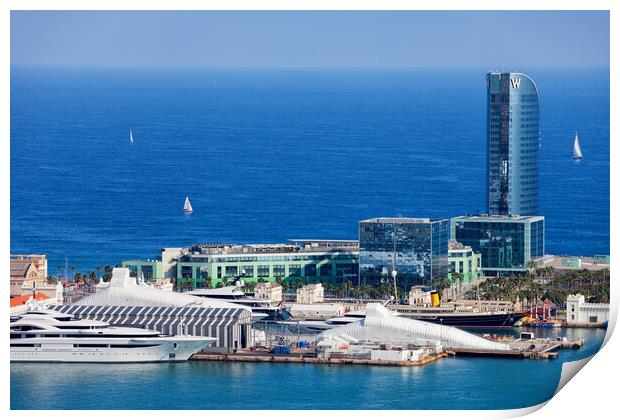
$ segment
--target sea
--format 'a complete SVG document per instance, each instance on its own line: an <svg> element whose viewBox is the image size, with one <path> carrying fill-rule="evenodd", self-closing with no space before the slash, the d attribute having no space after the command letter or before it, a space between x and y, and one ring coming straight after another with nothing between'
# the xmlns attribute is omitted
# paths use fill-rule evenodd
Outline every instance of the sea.
<svg viewBox="0 0 620 420"><path fill-rule="evenodd" d="M597 352L605 335L604 329L560 329L556 331L538 330L534 334L585 339L585 346L578 350L561 350L557 359L543 360L461 357L448 357L421 367L370 366L269 363L192 361L183 363L121 364L76 364L12 363L10 368L11 380L10 409L60 409L64 410L87 409L93 410L116 409L240 409L329 409L333 410L384 409L467 409L510 409L527 407L543 403L552 397L557 389L563 363L588 357Z"/></svg>
<svg viewBox="0 0 620 420"><path fill-rule="evenodd" d="M196 242L279 243L292 238L358 239L358 220L380 216L449 217L484 212L486 205L486 69L252 69L35 68L14 66L11 70L10 207L10 253L40 253L48 255L50 275L62 274L66 264L84 272L132 258L154 258L162 247L186 246ZM209 363L126 365L11 365L11 408L291 408L517 408L548 400L557 387L562 362L592 355L602 343L603 330L565 330L561 334L585 336L587 345L579 351L564 351L556 361L450 358L419 368ZM540 166L540 213L546 217L546 253L566 255L610 254L610 198L609 69L582 68L578 69L518 69L533 77L540 91L541 115ZM584 161L571 160L574 133L579 132ZM187 195L195 211L189 216L181 212Z"/></svg>

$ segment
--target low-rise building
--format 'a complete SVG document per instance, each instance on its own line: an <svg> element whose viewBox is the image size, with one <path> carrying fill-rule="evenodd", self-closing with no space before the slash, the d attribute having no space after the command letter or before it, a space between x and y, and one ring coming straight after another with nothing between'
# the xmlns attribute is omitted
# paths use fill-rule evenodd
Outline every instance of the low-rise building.
<svg viewBox="0 0 620 420"><path fill-rule="evenodd" d="M278 285L274 282L258 282L255 287L254 292L255 298L265 300L274 303L283 301L283 290L282 286Z"/></svg>
<svg viewBox="0 0 620 420"><path fill-rule="evenodd" d="M216 286L220 283L224 284L237 278L242 278L245 282L285 280L299 279L305 282L324 282L333 283L356 279L358 270L358 241L350 240L307 240L295 239L286 244L196 244L186 248L163 248L159 257L148 260L128 260L122 262L122 266L130 268L136 275L146 271L145 278L149 279L168 278L185 288L205 287L209 282L211 286Z"/></svg>
<svg viewBox="0 0 620 420"><path fill-rule="evenodd" d="M409 290L408 301L408 305L423 306L432 306L432 299L431 294L432 288L425 286L414 286Z"/></svg>
<svg viewBox="0 0 620 420"><path fill-rule="evenodd" d="M39 285L42 289L47 280L47 260L45 255L32 254L28 255L10 255L10 297L22 295L24 284L27 283L28 291L32 290L34 284Z"/></svg>
<svg viewBox="0 0 620 420"><path fill-rule="evenodd" d="M309 284L302 287L297 290L296 302L300 304L313 304L323 302L324 298L324 289L321 283L317 284Z"/></svg>
<svg viewBox="0 0 620 420"><path fill-rule="evenodd" d="M575 295L570 295L567 297L566 308L566 319L567 325L574 326L593 326L606 324L609 319L609 313L610 307L609 303L589 303L585 301L585 297L579 293Z"/></svg>
<svg viewBox="0 0 620 420"><path fill-rule="evenodd" d="M482 275L482 257L480 252L475 252L471 246L466 246L455 240L449 240L448 259L448 279L451 281L458 279L461 284L467 284L474 283L481 279Z"/></svg>
<svg viewBox="0 0 620 420"><path fill-rule="evenodd" d="M573 270L584 270L595 271L610 268L609 256L596 256L592 257L576 256L545 255L541 257L533 260L536 268L541 268L552 267L555 271L562 272Z"/></svg>

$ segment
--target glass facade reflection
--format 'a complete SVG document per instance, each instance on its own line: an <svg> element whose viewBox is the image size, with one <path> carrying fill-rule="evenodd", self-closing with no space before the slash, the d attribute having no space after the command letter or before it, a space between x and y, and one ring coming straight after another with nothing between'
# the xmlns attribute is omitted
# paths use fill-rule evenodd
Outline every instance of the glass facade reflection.
<svg viewBox="0 0 620 420"><path fill-rule="evenodd" d="M530 77L521 73L488 73L487 78L487 149L488 156L487 179L488 213L494 215L538 215L538 158L540 137L539 124L539 96L537 87Z"/></svg>
<svg viewBox="0 0 620 420"><path fill-rule="evenodd" d="M511 216L463 216L451 219L451 238L466 246L470 246L475 252L481 253L481 261L482 269L486 275L508 274L512 272L522 272L527 270L530 259L544 256L544 217L540 216L517 217Z"/></svg>
<svg viewBox="0 0 620 420"><path fill-rule="evenodd" d="M402 286L429 284L431 280L447 278L448 268L448 253L449 219L380 218L361 221L359 227L359 279L362 284L375 284L391 281L391 273L394 266L397 271L397 285Z"/></svg>

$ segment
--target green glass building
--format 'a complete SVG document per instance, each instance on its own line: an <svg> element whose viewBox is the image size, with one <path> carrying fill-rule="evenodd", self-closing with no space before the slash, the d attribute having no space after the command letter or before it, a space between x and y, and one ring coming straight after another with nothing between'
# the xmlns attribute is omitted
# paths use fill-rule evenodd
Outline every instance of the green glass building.
<svg viewBox="0 0 620 420"><path fill-rule="evenodd" d="M448 279L451 281L458 279L454 274L458 274L462 275L458 282L464 285L476 282L482 278L482 258L481 253L473 251L472 246L466 246L453 240L449 240L448 261Z"/></svg>
<svg viewBox="0 0 620 420"><path fill-rule="evenodd" d="M451 238L466 246L470 246L472 250L481 254L482 271L486 276L507 275L528 271L531 260L543 256L545 247L544 240L544 216L515 216L481 215L479 216L462 216L451 219Z"/></svg>
<svg viewBox="0 0 620 420"><path fill-rule="evenodd" d="M299 279L303 282L339 283L348 280L353 281L357 278L358 266L358 242L346 240L292 240L287 244L195 244L188 248L168 248L163 250L159 258L152 260L126 260L122 264L138 274L143 271L146 278L170 278L183 288L223 284L240 276L247 282L257 281L261 279L267 281ZM176 250L176 255L171 256L170 250Z"/></svg>

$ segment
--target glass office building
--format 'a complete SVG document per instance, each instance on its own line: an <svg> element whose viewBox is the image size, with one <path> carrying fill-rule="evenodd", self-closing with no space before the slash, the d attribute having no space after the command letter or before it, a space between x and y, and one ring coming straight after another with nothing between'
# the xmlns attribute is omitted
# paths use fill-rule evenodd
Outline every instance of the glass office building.
<svg viewBox="0 0 620 420"><path fill-rule="evenodd" d="M534 81L527 75L520 73L487 73L487 151L488 155L487 178L488 213L494 215L538 215L538 159L540 138L539 123L539 93Z"/></svg>
<svg viewBox="0 0 620 420"><path fill-rule="evenodd" d="M476 252L481 253L481 262L483 273L488 276L505 275L527 271L529 262L533 259L544 256L544 217L540 216L462 216L451 219L451 238L461 243L465 246L469 246Z"/></svg>
<svg viewBox="0 0 620 420"><path fill-rule="evenodd" d="M430 284L431 280L448 278L448 253L449 219L409 218L377 218L361 221L359 225L359 279L361 284L375 284L392 281L391 273L394 267L397 272L397 285L404 286Z"/></svg>

